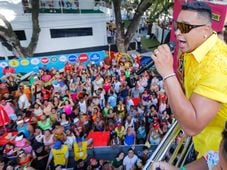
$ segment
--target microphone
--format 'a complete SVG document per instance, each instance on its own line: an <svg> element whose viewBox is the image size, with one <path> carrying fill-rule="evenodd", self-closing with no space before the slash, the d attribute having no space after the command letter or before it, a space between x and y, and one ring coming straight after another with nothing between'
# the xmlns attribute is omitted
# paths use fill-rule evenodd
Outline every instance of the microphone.
<svg viewBox="0 0 227 170"><path fill-rule="evenodd" d="M154 65L154 61L153 60L149 62L145 65L140 68L136 73L136 75L139 75L150 68ZM176 46L176 42L172 41L166 44L169 46L171 52L174 51L174 50Z"/></svg>

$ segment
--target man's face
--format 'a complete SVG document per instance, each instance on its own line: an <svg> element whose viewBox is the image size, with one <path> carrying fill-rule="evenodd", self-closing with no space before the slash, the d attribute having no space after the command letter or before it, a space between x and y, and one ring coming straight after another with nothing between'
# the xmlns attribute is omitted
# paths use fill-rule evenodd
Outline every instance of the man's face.
<svg viewBox="0 0 227 170"><path fill-rule="evenodd" d="M187 27L187 24L194 26L197 25L201 25L203 26L196 27L191 29L189 32L185 33L179 29L176 29L175 32L177 40L179 44L179 47L183 53L186 52L190 52L197 48L199 45L205 41L205 39L204 37L209 35L207 31L209 30L208 23L209 23L208 20L198 16L198 14L196 11L186 10L182 10L179 14L178 19L177 17L177 22L180 23L186 24L186 27L185 25L181 26L184 28Z"/></svg>
<svg viewBox="0 0 227 170"><path fill-rule="evenodd" d="M129 158L133 158L134 154L135 153L131 150L129 151L128 152L128 156Z"/></svg>

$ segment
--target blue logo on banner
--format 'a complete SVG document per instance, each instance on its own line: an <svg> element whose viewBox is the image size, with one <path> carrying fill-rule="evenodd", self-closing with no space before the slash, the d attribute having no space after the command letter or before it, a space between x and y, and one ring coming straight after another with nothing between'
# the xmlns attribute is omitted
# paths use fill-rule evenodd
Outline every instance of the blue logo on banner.
<svg viewBox="0 0 227 170"><path fill-rule="evenodd" d="M100 60L100 55L98 53L94 53L90 55L90 61L92 61L96 62Z"/></svg>
<svg viewBox="0 0 227 170"><path fill-rule="evenodd" d="M51 57L51 62L57 62L57 57L53 56L55 57Z"/></svg>
<svg viewBox="0 0 227 170"><path fill-rule="evenodd" d="M69 62L73 63L77 61L77 56L75 55L70 55L68 58Z"/></svg>

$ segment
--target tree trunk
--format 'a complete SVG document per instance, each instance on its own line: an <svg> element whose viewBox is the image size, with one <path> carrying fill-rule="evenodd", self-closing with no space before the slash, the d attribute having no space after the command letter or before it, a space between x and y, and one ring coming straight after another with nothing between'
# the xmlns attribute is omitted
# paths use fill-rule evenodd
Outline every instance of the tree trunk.
<svg viewBox="0 0 227 170"><path fill-rule="evenodd" d="M37 46L39 37L40 30L39 23L39 0L32 0L32 20L33 30L31 39L29 44L28 47L24 48L23 49L23 54L25 54L25 56L32 57L35 50Z"/></svg>
<svg viewBox="0 0 227 170"><path fill-rule="evenodd" d="M133 19L128 28L125 36L125 44L124 44L126 49L128 49L128 48L133 37L135 33L139 26L141 18L142 17L144 12L152 5L152 1L150 0L145 0L141 1L141 2L136 10L135 15L134 13Z"/></svg>
<svg viewBox="0 0 227 170"><path fill-rule="evenodd" d="M152 1L150 0L142 0L137 9L132 21L129 26L126 33L124 31L124 25L122 24L121 9L121 0L113 0L114 10L115 14L116 32L116 44L119 52L127 52L128 48L133 37L139 25L141 17L143 16L144 11L145 11L152 5Z"/></svg>
<svg viewBox="0 0 227 170"><path fill-rule="evenodd" d="M121 11L121 0L113 0L114 11L115 15L116 32L116 42L117 48L119 52L126 52L127 50L124 45L125 42L124 37L124 26L122 22Z"/></svg>
<svg viewBox="0 0 227 170"><path fill-rule="evenodd" d="M0 40L5 47L9 50L13 52L14 55L18 58L32 57L37 45L40 31L39 22L38 15L39 17L39 0L32 0L32 20L33 30L31 39L29 44L28 47L22 47L20 41L17 37L17 36L13 30L12 26L11 25L6 19L3 15L0 14L0 19L3 21L4 25L0 26Z"/></svg>

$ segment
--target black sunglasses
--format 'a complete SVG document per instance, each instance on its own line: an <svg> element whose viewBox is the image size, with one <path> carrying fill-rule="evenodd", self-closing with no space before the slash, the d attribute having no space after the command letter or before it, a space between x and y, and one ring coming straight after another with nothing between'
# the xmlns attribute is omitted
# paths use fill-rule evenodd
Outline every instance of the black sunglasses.
<svg viewBox="0 0 227 170"><path fill-rule="evenodd" d="M205 26L207 24L199 25L191 25L186 23L180 22L175 21L174 24L174 29L175 31L179 29L181 32L181 33L186 34L184 33L188 33L193 29L199 27Z"/></svg>

